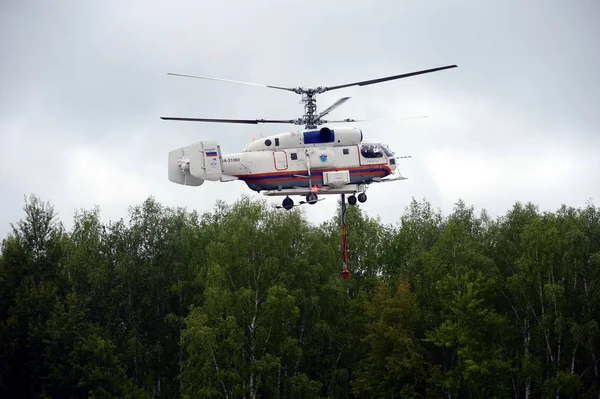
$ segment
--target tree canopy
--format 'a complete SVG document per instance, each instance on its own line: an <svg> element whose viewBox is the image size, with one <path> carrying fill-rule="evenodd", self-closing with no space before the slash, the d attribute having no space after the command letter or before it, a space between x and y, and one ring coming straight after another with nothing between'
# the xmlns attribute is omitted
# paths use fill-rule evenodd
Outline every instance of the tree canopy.
<svg viewBox="0 0 600 399"><path fill-rule="evenodd" d="M349 280L340 278L341 265L339 213L320 225L309 224L301 210L281 211L245 196L232 204L218 202L212 212L203 213L164 206L151 197L129 209L127 219L103 223L100 208L75 212L72 229L66 231L50 203L31 195L25 202L23 215L2 242L0 258L0 396L27 398L73 397L108 398L385 398L466 397L473 398L598 397L600 393L598 370L600 339L600 209L591 203L580 209L564 206L553 212L542 212L532 203L516 203L504 216L494 219L459 200L450 215L444 215L425 200L413 200L398 223L386 224L365 214L358 205L347 209Z"/></svg>

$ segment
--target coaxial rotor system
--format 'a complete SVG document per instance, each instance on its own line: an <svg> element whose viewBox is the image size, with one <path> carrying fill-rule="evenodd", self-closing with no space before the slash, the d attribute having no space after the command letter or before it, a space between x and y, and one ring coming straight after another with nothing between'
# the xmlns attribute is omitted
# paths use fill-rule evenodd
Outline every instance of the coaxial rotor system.
<svg viewBox="0 0 600 399"><path fill-rule="evenodd" d="M285 124L304 125L306 129L313 129L320 125L324 124L354 122L365 121L352 119L336 120L329 121L322 118L347 101L350 97L342 97L329 107L320 113L317 113L316 96L325 92L355 86L363 86L430 73L457 67L457 65L450 65L441 67L374 79L333 86L319 86L314 88L292 87L286 87L240 81L210 77L170 73L168 75L218 81L264 87L287 91L302 95L302 102L304 102L304 116L294 119L226 119L204 118L174 117L160 117L164 120L204 122L247 124L261 124L265 123L276 124ZM391 118L394 119L412 119L410 118Z"/></svg>

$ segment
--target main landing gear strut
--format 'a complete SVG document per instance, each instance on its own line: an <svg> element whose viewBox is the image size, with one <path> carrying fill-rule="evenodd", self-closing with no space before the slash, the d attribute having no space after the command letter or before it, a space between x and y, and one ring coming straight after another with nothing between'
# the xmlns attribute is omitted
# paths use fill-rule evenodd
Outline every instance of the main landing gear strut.
<svg viewBox="0 0 600 399"><path fill-rule="evenodd" d="M357 196L353 194L348 197L348 204L352 205L356 205L357 201L361 203L366 202L367 198L366 194L364 192L357 194ZM306 195L306 201L300 201L300 205L308 203L312 205L317 203L319 200L318 196L314 191ZM283 200L281 206L277 206L278 208L282 208L286 210L291 210L295 205L293 200L287 196ZM343 202L345 206L345 194L341 194Z"/></svg>
<svg viewBox="0 0 600 399"><path fill-rule="evenodd" d="M316 193L312 192L306 195L306 202L312 205L313 204L317 203L318 199L318 197Z"/></svg>

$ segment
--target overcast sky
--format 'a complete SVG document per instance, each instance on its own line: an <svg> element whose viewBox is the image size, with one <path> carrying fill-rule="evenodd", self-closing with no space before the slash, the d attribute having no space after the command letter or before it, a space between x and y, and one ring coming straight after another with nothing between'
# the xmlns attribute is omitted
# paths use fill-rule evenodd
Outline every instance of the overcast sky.
<svg viewBox="0 0 600 399"><path fill-rule="evenodd" d="M1 1L0 15L0 238L22 217L23 195L34 194L53 203L68 229L75 209L101 207L105 220L126 217L128 207L153 196L163 204L210 212L219 198L231 203L244 194L263 199L240 182L207 182L199 188L171 184L167 177L167 152L202 139L218 139L224 152L239 152L251 138L297 128L291 125L230 125L161 121L160 115L236 118L298 118L304 112L298 95L277 90L168 76L168 72L195 74L285 86L333 85L453 64L458 68L366 87L356 87L325 93L318 98L321 111L343 95L353 98L331 114L331 118L376 118L429 115L428 119L376 122L360 125L367 137L387 142L398 155L413 155L399 164L408 181L370 186L365 211L395 224L412 198L425 198L448 214L459 198L496 216L504 214L516 201L533 201L543 210L554 210L564 203L578 207L600 197L600 23L600 4L597 0L491 1L323 1L230 1L38 1ZM333 217L337 197L304 208L311 221L320 222ZM281 197L268 198L269 203L280 203Z"/></svg>

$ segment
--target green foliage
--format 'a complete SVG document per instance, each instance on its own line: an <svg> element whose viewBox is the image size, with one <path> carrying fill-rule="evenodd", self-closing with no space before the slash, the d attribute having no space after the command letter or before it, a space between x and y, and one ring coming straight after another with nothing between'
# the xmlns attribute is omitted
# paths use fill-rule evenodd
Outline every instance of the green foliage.
<svg viewBox="0 0 600 399"><path fill-rule="evenodd" d="M319 227L308 223L301 210L278 211L244 196L233 204L217 203L213 211L202 215L179 208L167 208L152 198L130 208L128 218L104 224L99 208L77 211L71 231L65 231L50 205L33 196L25 200L24 216L2 242L0 258L0 391L2 397L179 398L211 398L496 397L598 397L599 389L600 251L600 210L590 203L581 209L564 206L554 212L541 212L532 204L517 204L496 221L459 200L448 217L433 209L427 201L412 201L397 225L388 225L363 213L361 206L349 206L347 215L350 280L341 280L340 211Z"/></svg>
<svg viewBox="0 0 600 399"><path fill-rule="evenodd" d="M470 270L457 277L448 274L437 286L440 300L442 304L442 317L445 321L435 329L429 332L426 342L430 342L445 350L443 358L444 370L435 383L453 396L465 391L476 397L497 397L506 395L508 388L502 382L507 380L510 363L503 351L504 336L509 327L508 318L496 312L490 300L490 295L495 285L493 280L484 278L482 273Z"/></svg>
<svg viewBox="0 0 600 399"><path fill-rule="evenodd" d="M403 281L396 288L396 293L391 293L389 288L382 283L378 284L373 297L366 307L366 312L370 321L366 328L367 332L362 340L368 344L369 349L364 359L353 383L354 391L359 397L385 397L390 398L403 397L423 397L423 385L426 381L426 354L415 333L420 318L419 311L415 297L407 283Z"/></svg>

